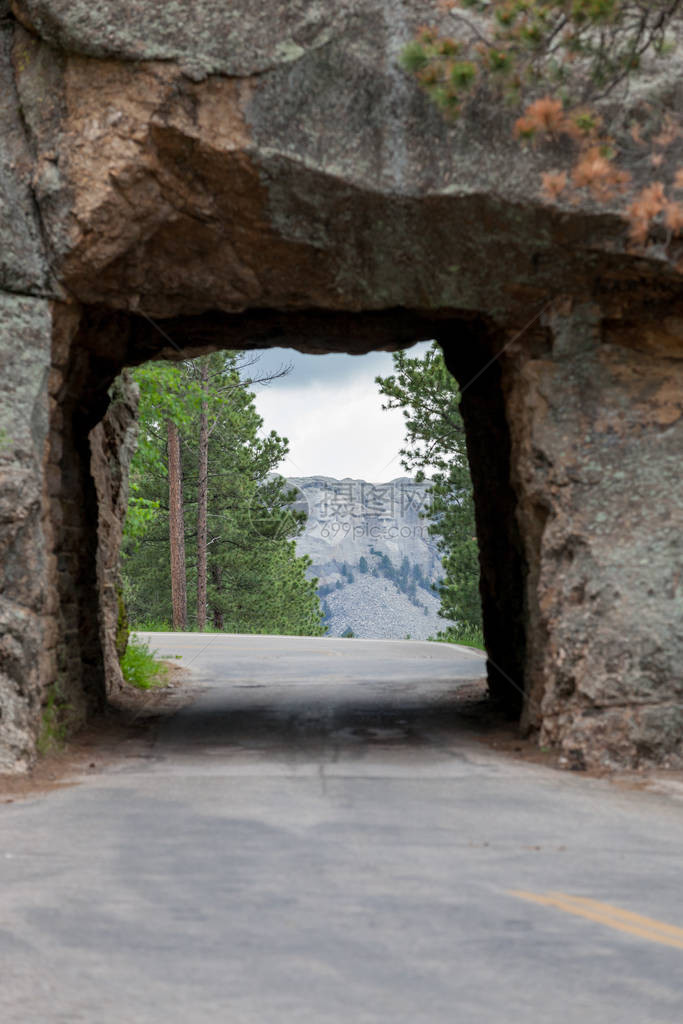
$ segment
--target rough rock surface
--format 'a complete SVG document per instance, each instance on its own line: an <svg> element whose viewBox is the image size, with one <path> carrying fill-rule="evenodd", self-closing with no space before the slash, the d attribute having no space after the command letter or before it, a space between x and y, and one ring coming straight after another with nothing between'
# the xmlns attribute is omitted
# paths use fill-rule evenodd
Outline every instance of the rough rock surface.
<svg viewBox="0 0 683 1024"><path fill-rule="evenodd" d="M125 61L154 60L171 61L185 72L203 78L211 74L245 76L263 72L298 60L328 43L351 25L355 16L367 14L368 8L381 9L387 5L357 1L341 4L333 0L294 0L281 10L253 4L250 0L234 0L228 5L211 0L193 0L190 17L185 3L172 0L155 9L151 18L149 0L107 0L96 5L72 0L24 0L13 5L18 16L28 26L59 49L92 57L121 59Z"/></svg>
<svg viewBox="0 0 683 1024"><path fill-rule="evenodd" d="M121 598L121 582L119 557L129 494L128 475L137 435L137 421L138 393L136 385L123 373L112 387L111 401L103 420L91 431L92 473L98 497L98 538L97 569L100 598L100 628L105 674L110 692L120 689L123 685L118 649L119 605Z"/></svg>
<svg viewBox="0 0 683 1024"><path fill-rule="evenodd" d="M154 356L198 353L212 348L292 345L306 351L369 351L436 336L461 384L476 499L491 690L579 763L682 759L680 666L683 662L679 541L675 538L682 498L675 454L683 449L680 375L683 337L682 242L661 234L645 251L631 251L623 218L624 199L544 202L536 190L540 174L565 158L551 143L519 150L505 116L483 107L457 125L448 125L396 63L398 52L420 23L447 16L417 0L320 0L292 3L194 0L194 4L65 0L0 2L0 278L4 366L3 421L18 431L19 444L3 452L2 756L6 765L30 761L43 703L57 692L75 722L104 696L103 655L97 620L97 494L90 470L88 435L106 412L109 388L119 370ZM681 110L680 59L675 56L604 113L606 128L626 140L631 122L657 109ZM629 144L625 158L636 190L653 175L648 150ZM680 160L680 137L664 151L657 174L668 182ZM53 370L38 388L51 344ZM40 416L50 407L49 448Z"/></svg>
<svg viewBox="0 0 683 1024"><path fill-rule="evenodd" d="M324 598L330 614L327 623L329 636L342 636L350 629L355 637L373 639L404 639L425 640L436 635L446 624L438 617L439 600L432 594L422 591L418 594L419 608L389 580L368 575L355 575L353 581L343 583L341 589L333 591Z"/></svg>
<svg viewBox="0 0 683 1024"><path fill-rule="evenodd" d="M44 679L53 677L49 653L56 639L45 626L48 597L48 555L45 531L44 465L48 430L47 380L50 356L50 319L47 301L0 293L0 771L27 767L34 754Z"/></svg>
<svg viewBox="0 0 683 1024"><path fill-rule="evenodd" d="M43 294L47 292L47 265L40 235L39 217L32 190L33 159L26 136L10 59L10 52L14 35L10 25L1 21L3 13L0 5L0 137L2 144L0 151L0 250L0 290L22 293Z"/></svg>
<svg viewBox="0 0 683 1024"><path fill-rule="evenodd" d="M542 728L541 742L561 742L577 763L588 760L611 764L680 757L683 722L683 472L683 364L676 350L683 321L670 319L649 330L601 325L597 305L575 307L553 323L553 348L546 358L527 361L514 384L510 420L519 443L515 466L521 499L520 515L529 539L541 527L540 552L529 550L538 614L535 636L549 638L546 644L532 642L529 653L527 719ZM563 390L561 403L554 398L559 386Z"/></svg>
<svg viewBox="0 0 683 1024"><path fill-rule="evenodd" d="M173 17L174 4L152 19L143 0L129 7L15 0L14 7L26 24L61 49L58 54L30 32L16 28L12 56L22 111L36 151L34 187L52 257L64 285L82 301L165 316L215 309L238 311L250 307L368 310L397 306L482 312L505 323L524 322L554 294L585 294L607 281L618 306L654 279L676 290L678 252L656 246L640 261L629 256L619 200L608 206L544 205L536 187L541 169L557 159L557 154L518 148L507 121L483 110L469 123L450 127L396 64L401 47L424 18L423 4L381 0L249 7L248 13L213 0L194 4L190 45L186 19ZM191 80L184 61L218 46L226 49L222 73ZM276 54L292 34L301 49L282 61ZM646 157L637 156L632 168L637 180L649 171ZM233 14L239 14L239 43L230 37ZM307 42L302 19L318 26ZM505 254L504 274L490 273ZM214 43L202 43L204 29ZM146 49L142 33L152 33Z"/></svg>
<svg viewBox="0 0 683 1024"><path fill-rule="evenodd" d="M438 615L440 602L430 587L444 575L435 539L429 533L429 521L423 518L428 483L419 484L409 478L399 478L380 484L349 478L341 480L320 476L288 478L288 483L299 491L297 506L307 513L306 531L297 539L297 553L312 558L308 576L317 578L324 611L329 613L326 623L330 635L341 636L349 627L356 636L366 638L426 639L445 627ZM408 564L407 578L402 584L396 574L405 559ZM416 591L409 596L405 589L412 581ZM381 566L382 555L391 563L391 568ZM419 585L415 581L415 571L420 572ZM365 560L365 571L361 572L361 557ZM395 578L386 578L387 569Z"/></svg>
<svg viewBox="0 0 683 1024"><path fill-rule="evenodd" d="M324 576L330 566L340 567L344 562L355 568L362 556L370 557L373 551L382 551L398 568L405 557L413 565L418 565L428 579L435 581L441 577L441 559L436 547L436 540L429 533L429 521L421 517L425 507L428 483L419 484L409 478L399 478L380 484L349 478L341 480L322 476L288 477L288 483L299 491L297 505L307 513L306 531L297 542L297 552L310 556L317 575Z"/></svg>

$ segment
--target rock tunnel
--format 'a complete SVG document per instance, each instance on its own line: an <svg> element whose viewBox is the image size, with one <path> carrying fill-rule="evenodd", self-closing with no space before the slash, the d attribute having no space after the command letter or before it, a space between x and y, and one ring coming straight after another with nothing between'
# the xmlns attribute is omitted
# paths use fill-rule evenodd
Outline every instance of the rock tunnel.
<svg viewBox="0 0 683 1024"><path fill-rule="evenodd" d="M45 0L0 1L1 128L5 155L0 165L0 552L0 770L21 770L33 760L42 714L56 692L74 727L116 686L114 577L135 407L124 389L111 389L120 371L154 357L181 358L212 350L287 346L310 352L391 350L435 337L460 385L476 505L490 693L545 744L561 747L576 766L683 761L682 585L683 316L680 243L632 252L618 206L542 202L534 183L551 154L519 150L498 117L447 125L396 63L399 50L422 19L421 4L379 0L308 5L195 3L196 32L167 12L150 19L144 1L91 7ZM670 81L649 84L674 103Z"/></svg>

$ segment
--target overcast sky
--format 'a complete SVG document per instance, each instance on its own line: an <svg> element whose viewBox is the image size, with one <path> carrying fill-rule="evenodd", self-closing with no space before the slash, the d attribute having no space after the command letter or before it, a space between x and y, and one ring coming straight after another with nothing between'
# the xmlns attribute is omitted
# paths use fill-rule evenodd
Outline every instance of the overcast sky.
<svg viewBox="0 0 683 1024"><path fill-rule="evenodd" d="M337 478L351 477L379 483L406 475L397 455L405 437L401 410L381 411L382 400L373 378L378 375L387 376L392 372L392 353L374 352L360 357L341 354L305 355L290 349L271 349L261 353L260 362L246 371L253 376L289 364L293 367L287 376L268 385L255 387L257 409L263 418L265 431L273 429L290 440L290 454L278 469L285 476L324 475ZM423 353L430 343L421 343L410 350L411 356Z"/></svg>

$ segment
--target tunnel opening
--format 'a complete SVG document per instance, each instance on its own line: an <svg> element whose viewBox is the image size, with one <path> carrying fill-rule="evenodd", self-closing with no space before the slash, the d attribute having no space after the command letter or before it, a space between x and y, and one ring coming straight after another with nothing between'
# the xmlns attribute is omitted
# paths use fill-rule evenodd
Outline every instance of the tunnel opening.
<svg viewBox="0 0 683 1024"><path fill-rule="evenodd" d="M107 682L114 673L118 608L115 583L120 541L122 474L127 473L126 435L135 411L110 400L110 389L120 371L154 359L182 360L220 350L249 351L277 346L311 353L391 351L435 338L441 346L447 366L459 382L474 491L481 564L481 591L490 699L509 716L518 718L522 709L526 650L525 617L526 559L515 518L515 500L510 471L510 438L506 423L501 370L498 357L505 341L483 319L448 310L436 314L402 309L353 313L260 310L234 315L218 312L164 319L89 306L80 312L65 308L55 339L51 391L51 423L49 453L49 519L53 552L50 584L53 594L53 658L60 699L75 724L108 703Z"/></svg>

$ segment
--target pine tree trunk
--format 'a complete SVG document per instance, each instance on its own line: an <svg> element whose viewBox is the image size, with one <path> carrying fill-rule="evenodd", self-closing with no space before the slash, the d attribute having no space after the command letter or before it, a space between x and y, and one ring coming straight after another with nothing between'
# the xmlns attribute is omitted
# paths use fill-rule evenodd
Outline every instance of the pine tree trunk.
<svg viewBox="0 0 683 1024"><path fill-rule="evenodd" d="M169 420L167 424L168 446L169 512L169 532L172 604L172 629L184 631L187 627L187 594L185 556L182 470L179 432L175 424Z"/></svg>
<svg viewBox="0 0 683 1024"><path fill-rule="evenodd" d="M220 594L222 583L222 572L219 566L214 564L211 569L212 581L217 594ZM218 630L223 630L224 626L224 620L223 613L217 605L212 610L213 626Z"/></svg>
<svg viewBox="0 0 683 1024"><path fill-rule="evenodd" d="M200 631L205 628L207 611L207 525L208 503L208 452L209 438L208 415L209 366L206 358L201 360L201 380L202 396L200 414L198 466L197 523L197 627Z"/></svg>

